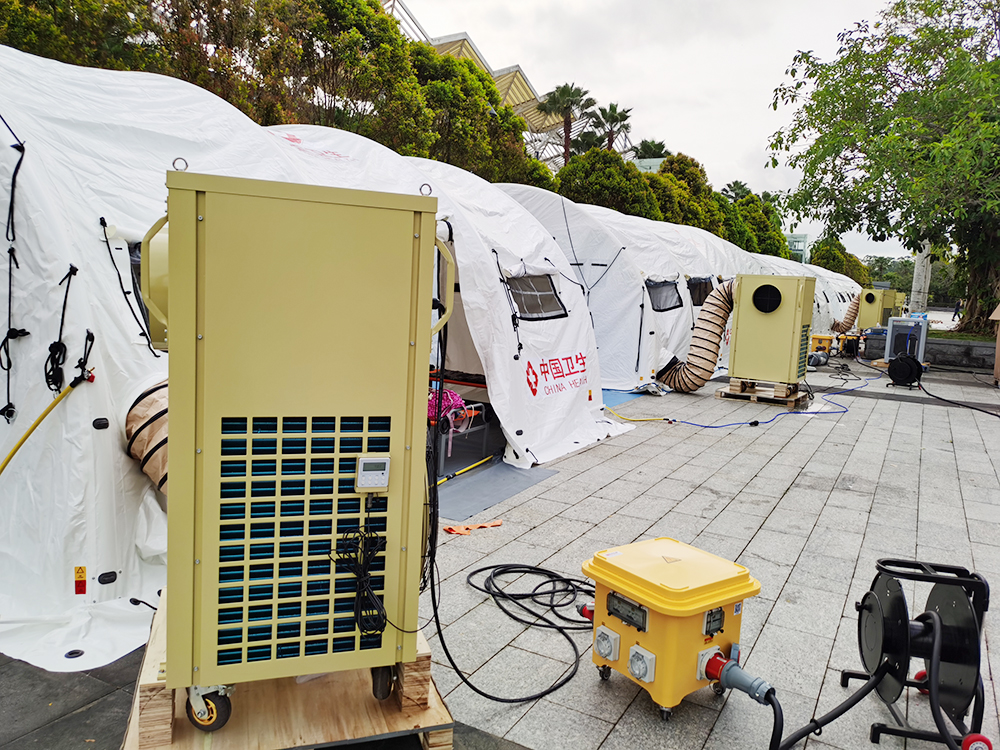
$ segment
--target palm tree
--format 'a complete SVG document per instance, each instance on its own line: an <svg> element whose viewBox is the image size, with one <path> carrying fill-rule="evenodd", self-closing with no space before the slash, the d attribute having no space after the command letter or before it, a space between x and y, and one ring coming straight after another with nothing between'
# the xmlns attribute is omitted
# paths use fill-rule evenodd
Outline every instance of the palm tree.
<svg viewBox="0 0 1000 750"><path fill-rule="evenodd" d="M638 145L633 147L632 151L636 159L662 159L672 154L666 148L664 142L652 140L642 139Z"/></svg>
<svg viewBox="0 0 1000 750"><path fill-rule="evenodd" d="M583 116L597 104L595 99L587 97L588 91L576 86L574 82L560 85L546 95L545 100L537 105L538 111L548 115L560 115L563 119L564 145L564 164L569 162L571 152L571 127L574 117Z"/></svg>
<svg viewBox="0 0 1000 750"><path fill-rule="evenodd" d="M585 153L594 148L603 148L604 140L602 135L592 130L588 130L580 133L578 137L572 139L571 144L573 155L580 155Z"/></svg>
<svg viewBox="0 0 1000 750"><path fill-rule="evenodd" d="M744 182L736 180L731 182L725 186L721 192L724 196L734 203L753 193Z"/></svg>
<svg viewBox="0 0 1000 750"><path fill-rule="evenodd" d="M626 121L630 118L631 107L619 110L617 103L611 103L607 108L599 107L598 112L588 115L598 131L603 131L607 139L607 151L613 150L614 141L616 136L630 131L631 125Z"/></svg>

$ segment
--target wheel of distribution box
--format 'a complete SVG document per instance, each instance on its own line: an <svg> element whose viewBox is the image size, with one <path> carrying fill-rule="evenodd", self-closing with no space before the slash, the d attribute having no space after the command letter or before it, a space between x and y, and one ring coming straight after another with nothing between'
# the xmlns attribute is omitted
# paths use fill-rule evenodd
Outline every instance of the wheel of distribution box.
<svg viewBox="0 0 1000 750"><path fill-rule="evenodd" d="M725 695L726 689L718 682L714 682L711 684L711 688L716 695L721 696Z"/></svg>
<svg viewBox="0 0 1000 750"><path fill-rule="evenodd" d="M200 718L195 714L190 699L186 704L187 716L195 728L205 732L213 732L223 727L231 717L232 709L230 698L215 692L202 695L207 711L205 718Z"/></svg>
<svg viewBox="0 0 1000 750"><path fill-rule="evenodd" d="M962 743L962 750L992 750L993 747L991 741L983 735L975 733L965 737Z"/></svg>
<svg viewBox="0 0 1000 750"><path fill-rule="evenodd" d="M601 665L597 667L601 681L605 681L609 680L612 671L610 665Z"/></svg>

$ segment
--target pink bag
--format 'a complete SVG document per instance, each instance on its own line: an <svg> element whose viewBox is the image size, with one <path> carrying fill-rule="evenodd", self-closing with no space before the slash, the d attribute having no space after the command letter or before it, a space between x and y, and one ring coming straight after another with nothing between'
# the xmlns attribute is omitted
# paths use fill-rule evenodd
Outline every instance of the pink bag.
<svg viewBox="0 0 1000 750"><path fill-rule="evenodd" d="M441 411L442 415L447 415L453 410L458 409L465 410L465 403L461 396L454 391L448 389L444 389L443 394L443 407ZM438 413L437 402L438 393L436 389L430 391L428 403L428 418L433 420L437 418Z"/></svg>

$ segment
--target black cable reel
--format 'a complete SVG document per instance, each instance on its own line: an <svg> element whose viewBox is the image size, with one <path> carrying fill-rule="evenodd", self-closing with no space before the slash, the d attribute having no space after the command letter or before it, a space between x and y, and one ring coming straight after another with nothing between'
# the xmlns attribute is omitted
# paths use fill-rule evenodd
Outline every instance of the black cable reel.
<svg viewBox="0 0 1000 750"><path fill-rule="evenodd" d="M893 385L910 387L920 382L923 372L923 367L917 358L912 355L905 353L901 353L889 361L888 369L888 373Z"/></svg>
<svg viewBox="0 0 1000 750"><path fill-rule="evenodd" d="M950 748L989 747L984 740L975 739L982 728L984 705L984 690L980 667L983 620L989 604L989 585L982 576L961 567L883 558L876 565L878 571L869 590L856 605L858 613L858 644L865 672L843 671L840 684L845 687L850 679L869 680L881 666L883 673L875 688L876 693L889 707L900 726L871 725L871 741L877 743L881 734L906 737L945 744ZM904 687L912 687L929 694L931 714L938 729L937 733L912 729L893 706L902 694ZM901 580L933 583L924 612L911 620ZM918 672L913 680L906 679L912 658L924 660L925 669ZM973 710L971 728L964 723L971 706ZM950 720L958 736L944 723L944 714Z"/></svg>

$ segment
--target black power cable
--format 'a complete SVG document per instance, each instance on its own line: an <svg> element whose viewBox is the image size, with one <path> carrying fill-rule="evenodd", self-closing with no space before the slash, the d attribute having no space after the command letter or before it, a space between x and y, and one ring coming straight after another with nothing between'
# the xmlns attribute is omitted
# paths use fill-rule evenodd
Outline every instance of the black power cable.
<svg viewBox="0 0 1000 750"><path fill-rule="evenodd" d="M981 412L988 415L1000 418L1000 413L994 412L978 407L944 398L936 395L927 390L922 380L917 385L919 389L923 391L933 398L953 405L962 407Z"/></svg>
<svg viewBox="0 0 1000 750"><path fill-rule="evenodd" d="M107 231L107 223L104 217L100 217L99 221L102 228L104 240L107 248L112 265L116 272L120 288L129 310L140 330L139 333L146 340L147 347L154 357L159 358L159 354L153 349L149 332L140 318L136 313L128 297L128 292L125 290L121 274L115 262Z"/></svg>

